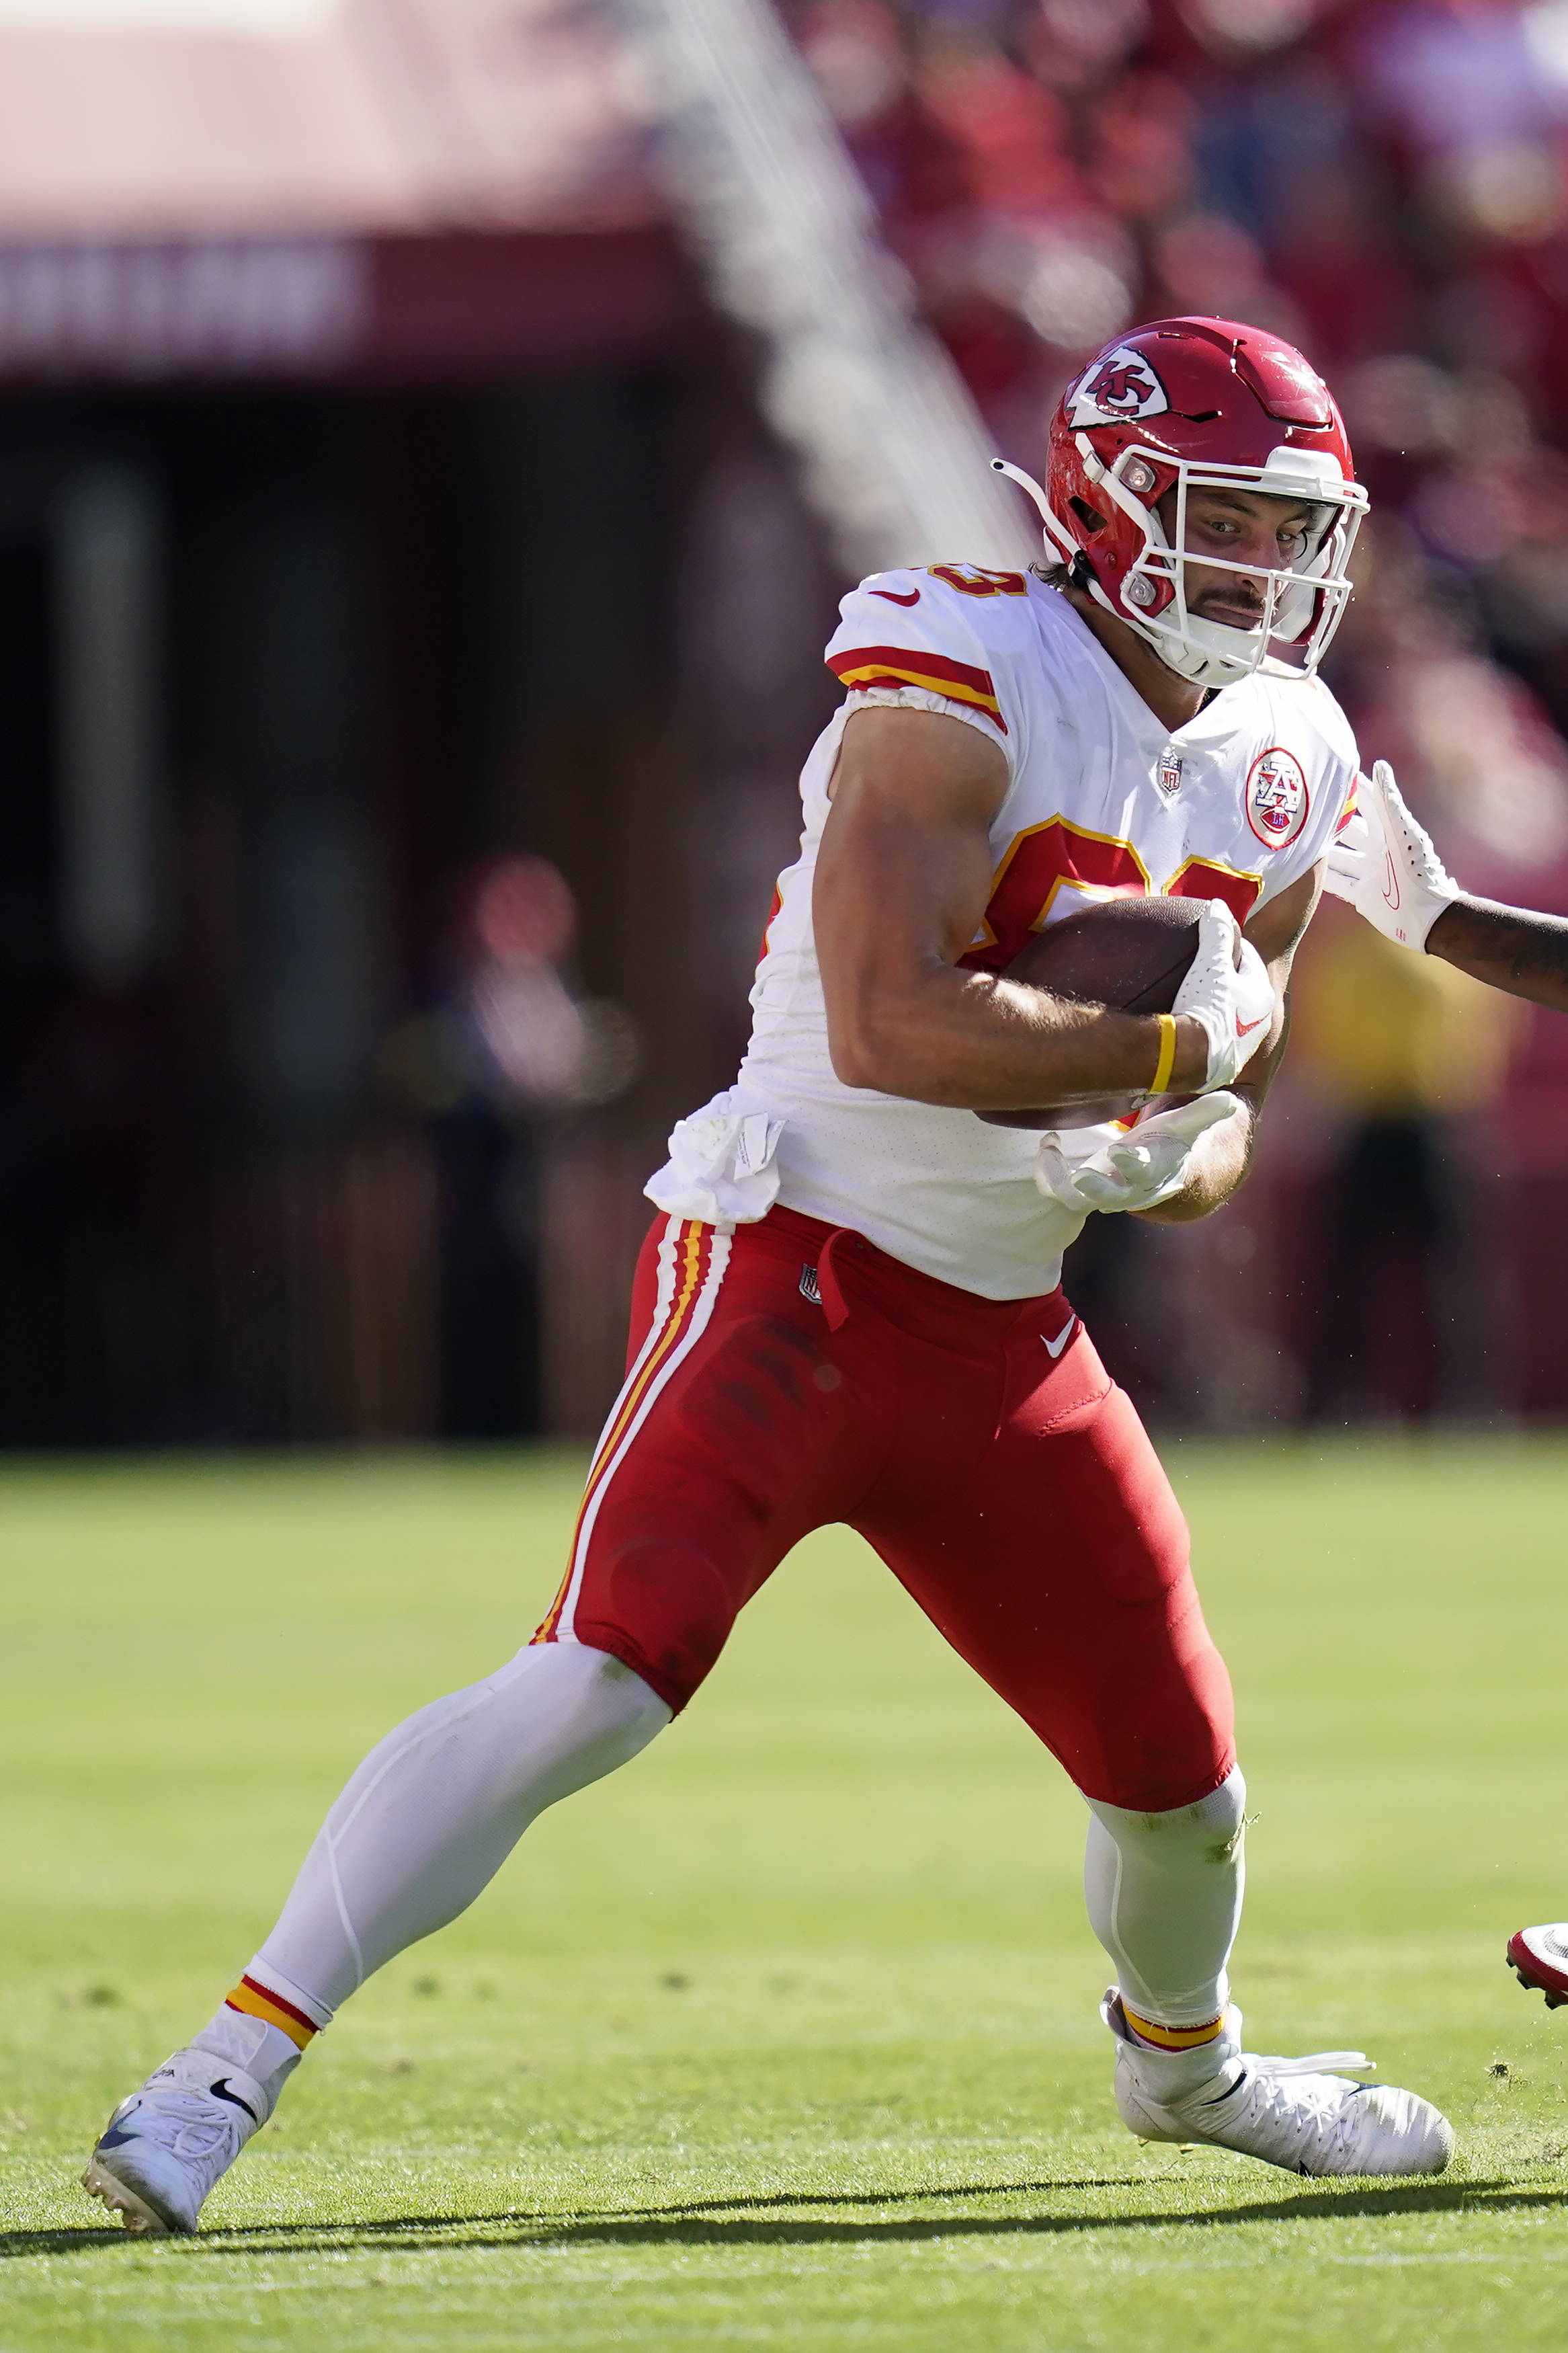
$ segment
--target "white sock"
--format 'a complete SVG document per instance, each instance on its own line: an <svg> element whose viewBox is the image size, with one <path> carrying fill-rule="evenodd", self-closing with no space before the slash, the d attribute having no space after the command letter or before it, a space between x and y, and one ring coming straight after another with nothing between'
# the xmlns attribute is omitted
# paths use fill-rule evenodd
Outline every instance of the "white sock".
<svg viewBox="0 0 1568 2353"><path fill-rule="evenodd" d="M670 1721L671 1711L634 1672L603 1651L572 1642L529 1645L490 1678L426 1706L387 1736L359 1766L331 1811L257 1960L303 1991L328 2015L394 1955L452 1920L482 1891L526 1828L546 1807L628 1761Z"/></svg>
<svg viewBox="0 0 1568 2353"><path fill-rule="evenodd" d="M195 2039L192 2046L247 2073L264 2087L273 2103L304 2053L288 2034L264 2020L240 2013L225 2004Z"/></svg>
<svg viewBox="0 0 1568 2353"><path fill-rule="evenodd" d="M1246 1787L1238 1766L1211 1796L1197 1805L1160 1813L1138 1813L1093 1800L1085 1865L1085 1889L1091 1926L1114 1964L1126 2010L1173 2030L1205 2026L1223 2014L1228 2001L1227 1961L1239 1921L1244 1884L1243 1838Z"/></svg>
<svg viewBox="0 0 1568 2353"><path fill-rule="evenodd" d="M219 2010L189 2046L246 2073L267 2092L270 2109L315 2032L331 2023L331 2012L276 1968L268 1971L257 1956Z"/></svg>

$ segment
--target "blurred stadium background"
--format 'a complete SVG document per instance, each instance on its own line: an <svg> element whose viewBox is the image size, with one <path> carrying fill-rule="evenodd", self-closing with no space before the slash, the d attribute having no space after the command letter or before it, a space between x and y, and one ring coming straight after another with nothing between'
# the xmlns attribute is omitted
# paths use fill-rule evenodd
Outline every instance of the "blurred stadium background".
<svg viewBox="0 0 1568 2353"><path fill-rule="evenodd" d="M580 1436L616 1388L628 1275L667 1127L732 1072L773 874L794 853L798 761L834 702L820 654L843 584L880 562L1026 552L1026 523L983 470L986 443L1034 469L1058 390L1092 348L1140 314L1207 310L1297 339L1341 392L1376 517L1331 679L1470 888L1568 912L1568 7L1564 0L0 0L0 1446ZM1109 1356L1155 1419L1212 1426L1568 1412L1568 1022L1531 1016L1391 950L1331 907L1302 957L1298 1036L1255 1183L1226 1213L1183 1236L1095 1221L1069 1278Z"/></svg>

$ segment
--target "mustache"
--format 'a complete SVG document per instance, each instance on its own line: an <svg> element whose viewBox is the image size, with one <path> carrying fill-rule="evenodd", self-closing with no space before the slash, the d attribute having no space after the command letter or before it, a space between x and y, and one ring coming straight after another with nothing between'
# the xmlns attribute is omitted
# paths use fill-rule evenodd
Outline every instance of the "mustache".
<svg viewBox="0 0 1568 2353"><path fill-rule="evenodd" d="M1265 609L1265 601L1261 593L1250 585L1239 583L1233 588L1209 588L1194 599L1189 599L1189 610L1200 617L1211 617L1223 620L1238 613L1244 614L1256 621L1261 621Z"/></svg>

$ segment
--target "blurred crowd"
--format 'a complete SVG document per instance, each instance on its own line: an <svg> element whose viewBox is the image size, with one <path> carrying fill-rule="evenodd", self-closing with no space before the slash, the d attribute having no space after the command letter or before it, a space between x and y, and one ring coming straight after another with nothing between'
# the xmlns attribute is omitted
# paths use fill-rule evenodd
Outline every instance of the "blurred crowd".
<svg viewBox="0 0 1568 2353"><path fill-rule="evenodd" d="M1051 406L1089 354L1134 320L1179 311L1222 314L1268 328L1300 344L1337 390L1374 511L1356 562L1357 596L1325 671L1356 725L1365 761L1386 757L1467 888L1568 911L1568 0L791 0L795 35L880 208L886 234L1008 456L1037 470ZM1507 1369L1521 1354L1517 1269L1475 1267L1487 1201L1529 1226L1528 1188L1568 1185L1568 1023L1517 1014L1449 972L1402 957L1331 907L1300 966L1298 1044L1251 1227L1273 1229L1265 1279L1240 1208L1201 1248L1221 1292L1228 1261L1274 1301L1254 1412L1475 1409L1478 1401L1549 1402ZM1170 1352L1172 1397L1194 1377ZM1216 1419L1249 1409L1229 1396Z"/></svg>
<svg viewBox="0 0 1568 2353"><path fill-rule="evenodd" d="M181 180L181 241L93 226L111 163L132 223L162 218L152 150L100 151L109 90L121 49L81 30L12 173L1 301L56 340L0 345L0 704L5 708L0 1027L11 1098L0 1151L0 1444L593 1430L620 1380L626 1292L668 1123L730 1076L771 880L794 853L798 760L832 705L821 659L836 578L755 336L701 301L644 184L628 229L599 143L551 79L600 0L548 0L508 17L507 75L527 111L487 154L574 156L579 194L460 211L429 187L384 235L342 213L366 310L357 337L310 360L127 343L123 303L155 324L168 283L282 288L267 207L217 235L216 180ZM1131 322L1177 310L1228 314L1296 339L1338 391L1373 507L1327 679L1472 891L1568 911L1568 0L775 0L877 207L886 243L1008 458L1037 474L1059 390ZM1295 1039L1245 1194L1186 1235L1092 1219L1069 1272L1076 1302L1150 1410L1215 1424L1400 1413L1568 1415L1568 1020L1529 1015L1328 906L1297 962ZM317 169L274 109L246 114L249 47L190 42L165 26L134 50L165 100L174 162L206 172L207 72L228 72L263 195ZM453 90L452 160L479 154L468 33L491 7L432 4ZM293 37L258 52L310 88L338 90L338 51ZM600 119L635 146L643 118L594 43ZM374 90L395 0L347 12ZM78 209L39 243L35 184L57 161ZM7 88L63 51L31 31L5 36ZM611 662L580 617L628 578Z"/></svg>
<svg viewBox="0 0 1568 2353"><path fill-rule="evenodd" d="M1402 759L1415 796L1477 870L1555 867L1568 849L1568 795L1556 727L1568 726L1568 8L1559 0L805 0L791 11L800 45L879 206L886 233L1008 454L1037 466L1051 403L1089 353L1134 319L1174 311L1215 312L1264 326L1300 343L1336 386L1379 525L1335 667L1344 698L1380 753ZM1469 774L1468 746L1486 744L1485 777Z"/></svg>

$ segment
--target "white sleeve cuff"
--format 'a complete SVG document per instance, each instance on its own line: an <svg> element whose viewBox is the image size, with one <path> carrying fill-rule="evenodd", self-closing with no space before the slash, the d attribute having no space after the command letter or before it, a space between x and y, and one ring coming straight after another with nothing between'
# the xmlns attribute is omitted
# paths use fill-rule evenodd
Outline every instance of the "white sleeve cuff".
<svg viewBox="0 0 1568 2353"><path fill-rule="evenodd" d="M975 709L944 698L926 689L909 686L895 688L879 686L856 691L850 701L851 712L866 704L921 709L958 720L975 729L1005 753L1010 773L1014 763L1008 744L993 722Z"/></svg>

